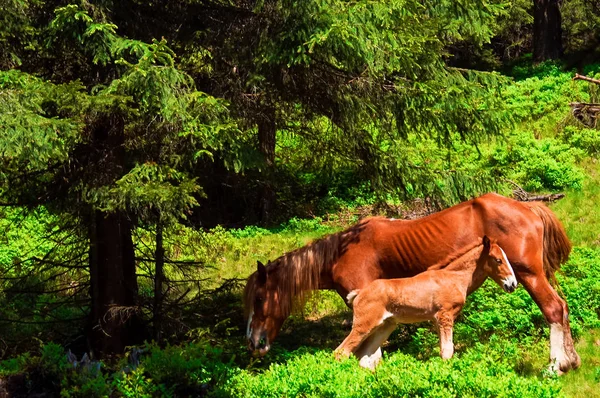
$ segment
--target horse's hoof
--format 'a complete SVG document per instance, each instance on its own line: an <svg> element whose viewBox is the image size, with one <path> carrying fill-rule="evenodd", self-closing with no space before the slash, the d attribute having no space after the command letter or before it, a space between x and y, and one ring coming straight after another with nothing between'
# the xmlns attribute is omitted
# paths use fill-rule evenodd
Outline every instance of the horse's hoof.
<svg viewBox="0 0 600 398"><path fill-rule="evenodd" d="M556 360L555 360L549 365L548 370L551 372L556 373L556 375L560 376L568 372L571 368L571 362L568 358L564 361L560 362Z"/></svg>
<svg viewBox="0 0 600 398"><path fill-rule="evenodd" d="M581 365L581 359L579 355L574 351L573 351L570 356L571 358L571 367L573 370L578 369Z"/></svg>
<svg viewBox="0 0 600 398"><path fill-rule="evenodd" d="M548 371L551 374L555 373L558 376L564 375L565 371L561 370L561 368L557 363L553 363L548 366Z"/></svg>

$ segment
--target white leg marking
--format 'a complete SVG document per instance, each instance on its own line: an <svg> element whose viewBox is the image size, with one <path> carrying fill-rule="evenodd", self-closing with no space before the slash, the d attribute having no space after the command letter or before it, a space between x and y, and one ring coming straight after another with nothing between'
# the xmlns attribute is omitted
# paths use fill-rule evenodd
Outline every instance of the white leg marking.
<svg viewBox="0 0 600 398"><path fill-rule="evenodd" d="M454 330L450 329L440 333L441 343L441 350L440 355L442 359L448 359L452 357L454 352L453 337L452 335Z"/></svg>
<svg viewBox="0 0 600 398"><path fill-rule="evenodd" d="M364 368L371 369L369 370L374 370L381 360L382 356L382 352L380 347L379 346L375 352L371 354L366 354L361 357L359 361L359 365Z"/></svg>
<svg viewBox="0 0 600 398"><path fill-rule="evenodd" d="M247 338L250 339L251 337L252 332L251 325L253 315L253 311L251 311L248 318L247 329Z"/></svg>
<svg viewBox="0 0 600 398"><path fill-rule="evenodd" d="M552 323L550 326L550 361L551 359L550 369L560 374L560 364L568 362L568 357L564 349L564 333L563 326L558 323Z"/></svg>
<svg viewBox="0 0 600 398"><path fill-rule="evenodd" d="M373 333L363 342L355 354L359 359L359 363L361 367L374 370L381 360L382 354L381 346L387 339L396 327L392 322L385 325L377 327Z"/></svg>

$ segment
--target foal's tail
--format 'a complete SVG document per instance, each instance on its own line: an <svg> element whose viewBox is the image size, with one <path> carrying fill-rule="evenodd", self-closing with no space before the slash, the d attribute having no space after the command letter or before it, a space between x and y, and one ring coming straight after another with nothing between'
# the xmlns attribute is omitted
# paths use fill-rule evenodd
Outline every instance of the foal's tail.
<svg viewBox="0 0 600 398"><path fill-rule="evenodd" d="M349 306L352 306L356 298L360 291L360 289L355 289L348 294L346 300Z"/></svg>
<svg viewBox="0 0 600 398"><path fill-rule="evenodd" d="M543 263L546 276L549 280L554 280L554 274L560 267L560 265L567 261L569 255L572 247L570 242L566 234L564 227L552 211L542 202L534 202L526 204L530 210L540 217L544 225L543 248Z"/></svg>

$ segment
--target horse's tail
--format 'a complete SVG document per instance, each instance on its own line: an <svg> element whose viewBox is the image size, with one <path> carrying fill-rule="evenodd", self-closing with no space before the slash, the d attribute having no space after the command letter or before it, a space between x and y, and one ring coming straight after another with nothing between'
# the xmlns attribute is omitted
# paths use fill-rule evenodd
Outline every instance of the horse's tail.
<svg viewBox="0 0 600 398"><path fill-rule="evenodd" d="M352 306L356 298L360 291L360 289L355 289L348 294L346 300L349 306Z"/></svg>
<svg viewBox="0 0 600 398"><path fill-rule="evenodd" d="M533 202L527 204L530 210L540 217L543 223L544 228L543 243L543 264L545 273L548 280L554 280L554 274L567 259L571 251L572 246L567 236L564 228L562 224L551 210L542 202Z"/></svg>

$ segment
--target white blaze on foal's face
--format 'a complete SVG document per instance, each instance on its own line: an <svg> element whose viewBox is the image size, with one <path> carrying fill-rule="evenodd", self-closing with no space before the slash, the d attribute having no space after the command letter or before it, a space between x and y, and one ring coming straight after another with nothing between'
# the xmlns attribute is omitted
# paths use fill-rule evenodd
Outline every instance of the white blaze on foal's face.
<svg viewBox="0 0 600 398"><path fill-rule="evenodd" d="M503 286L506 291L511 292L515 290L518 284L513 268L504 251L501 247L499 247L502 254L504 260L510 271L510 276L509 276L502 281L503 282Z"/></svg>

